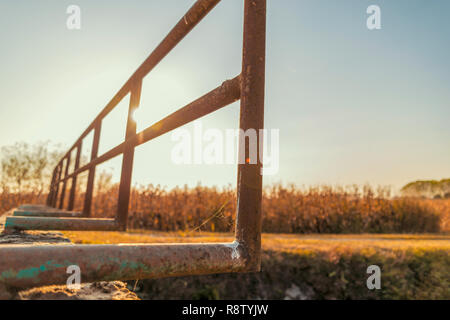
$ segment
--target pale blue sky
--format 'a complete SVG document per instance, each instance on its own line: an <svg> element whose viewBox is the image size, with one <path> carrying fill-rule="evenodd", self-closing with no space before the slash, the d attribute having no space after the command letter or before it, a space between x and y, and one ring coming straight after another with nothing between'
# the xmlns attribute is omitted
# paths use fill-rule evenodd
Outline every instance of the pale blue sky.
<svg viewBox="0 0 450 320"><path fill-rule="evenodd" d="M374 185L391 185L397 188L412 180L450 178L450 18L450 2L445 0L341 0L268 0L266 127L280 129L280 174L265 178L265 183L280 182L302 185L370 183ZM33 142L47 140L70 146L90 122L194 2L183 0L88 0L69 1L55 0L0 0L0 145L10 145L17 141ZM236 75L240 72L242 37L242 0L223 0L191 34L145 79L138 127L142 129ZM235 184L237 169L233 166L177 166L170 162L171 141L170 134L137 148L133 182L168 185L189 184L220 185ZM105 121L101 147L101 153L118 143L123 135L127 100ZM238 103L203 119L203 127L236 128L238 121ZM82 12L82 30L70 32L66 27L66 7L71 4L80 5ZM382 30L369 31L366 27L366 8L372 4L380 5L382 14ZM119 157L103 166L119 168Z"/></svg>

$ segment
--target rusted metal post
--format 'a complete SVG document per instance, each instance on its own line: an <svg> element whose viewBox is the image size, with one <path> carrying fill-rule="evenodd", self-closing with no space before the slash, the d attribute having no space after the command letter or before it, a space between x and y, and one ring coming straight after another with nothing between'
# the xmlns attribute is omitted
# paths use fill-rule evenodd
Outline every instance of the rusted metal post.
<svg viewBox="0 0 450 320"><path fill-rule="evenodd" d="M254 159L248 159L250 144L241 138L239 143L245 143L244 148L240 147L240 152L246 152L245 157L239 156L239 159L245 159L245 163L238 163L238 172L237 191L238 203L236 223L236 240L246 249L247 271L260 271L261 249L261 227L262 217L261 213L262 191L262 165L261 161L262 147L260 139L261 131L264 127L265 54L266 14L266 0L245 0L244 9L244 29L243 56L241 80L241 94L240 127L241 131L256 130L257 158L253 165Z"/></svg>
<svg viewBox="0 0 450 320"><path fill-rule="evenodd" d="M91 213L92 201L94 185L95 177L96 166L94 164L89 170L88 178L85 196L84 202L83 213L84 217L89 217ZM98 154L99 145L101 129L102 122L98 121L95 127L94 131L94 135L91 153L91 161L97 158Z"/></svg>
<svg viewBox="0 0 450 320"><path fill-rule="evenodd" d="M51 192L51 196L49 200L50 204L49 205L50 207L54 207L54 201L56 190L56 185L58 173L59 168L58 165L57 165L54 170L54 179L52 181Z"/></svg>
<svg viewBox="0 0 450 320"><path fill-rule="evenodd" d="M77 176L76 174L72 177L72 181L70 194L68 206L67 210L72 211L74 208L74 203L76 194L77 180ZM79 169L81 156L82 148L82 141L78 144L77 148L77 152L75 161L74 172L78 169Z"/></svg>
<svg viewBox="0 0 450 320"><path fill-rule="evenodd" d="M48 194L46 202L47 206L51 206L52 204L52 199L54 191L54 185L56 177L56 166L53 171L52 176L51 182L49 188L49 194Z"/></svg>
<svg viewBox="0 0 450 320"><path fill-rule="evenodd" d="M55 182L56 183L54 195L53 193L52 206L56 208L57 204L57 202L59 191L61 177L62 171L62 162L60 162L57 168L58 168L57 178Z"/></svg>
<svg viewBox="0 0 450 320"><path fill-rule="evenodd" d="M64 175L64 179L61 195L60 200L59 209L63 209L64 205L65 195L67 184L67 179L65 179L68 176L69 172L69 168L71 160L71 154L70 152L66 159L66 163Z"/></svg>
<svg viewBox="0 0 450 320"><path fill-rule="evenodd" d="M116 220L119 225L121 230L126 230L127 224L129 202L132 178L132 174L135 146L130 143L126 143L124 148L122 164L122 169L119 190L118 204ZM134 114L138 107L139 107L142 87L142 81L140 80L135 83L132 87L130 97L128 116L125 138L127 140L136 135L137 126L134 118Z"/></svg>

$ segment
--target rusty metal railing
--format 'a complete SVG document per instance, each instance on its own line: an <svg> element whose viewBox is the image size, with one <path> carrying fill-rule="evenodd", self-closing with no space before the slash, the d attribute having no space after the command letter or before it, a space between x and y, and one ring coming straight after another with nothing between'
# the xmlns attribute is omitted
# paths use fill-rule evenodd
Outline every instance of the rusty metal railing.
<svg viewBox="0 0 450 320"><path fill-rule="evenodd" d="M138 133L132 115L139 106L143 79L221 0L198 0L128 80L61 159L53 172L46 210L36 208L19 210L5 221L5 230L126 230L129 204L132 172L135 147L239 100L241 101L240 118L240 128L244 130L254 129L258 136L263 128L264 113L265 57L266 0L244 0L244 20L242 73L151 126ZM256 164L244 163L238 165L237 196L238 200L235 231L236 239L233 243L215 244L120 245L104 245L0 246L0 286L19 288L42 285L65 283L67 265L80 265L84 281L119 280L227 272L259 271L260 267L262 178L261 174L262 164L258 156ZM123 155L116 219L90 219L95 172L96 166L119 155ZM102 121L130 92L130 100L125 141L103 154L98 155ZM76 194L77 176L87 171L88 177L82 213L73 212ZM90 162L80 167L81 152L83 139L93 131L94 135ZM72 180L67 209L64 209L67 185ZM76 150L74 172L69 172L72 153ZM240 149L248 153L248 142L240 138ZM260 151L260 139L257 135L258 155Z"/></svg>

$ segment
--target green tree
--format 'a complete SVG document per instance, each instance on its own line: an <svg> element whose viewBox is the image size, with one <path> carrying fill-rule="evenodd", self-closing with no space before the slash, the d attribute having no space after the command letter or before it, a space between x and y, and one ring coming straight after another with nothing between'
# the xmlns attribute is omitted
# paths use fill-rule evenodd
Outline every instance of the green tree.
<svg viewBox="0 0 450 320"><path fill-rule="evenodd" d="M401 189L402 195L407 196L419 197L434 198L442 198L446 197L446 195L450 193L450 179L444 179L440 180L431 180L415 181L407 184Z"/></svg>

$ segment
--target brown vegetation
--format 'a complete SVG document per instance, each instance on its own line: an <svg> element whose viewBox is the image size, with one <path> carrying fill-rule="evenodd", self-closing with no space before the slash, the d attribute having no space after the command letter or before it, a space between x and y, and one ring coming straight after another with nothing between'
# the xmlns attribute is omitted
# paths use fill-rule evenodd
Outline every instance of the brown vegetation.
<svg viewBox="0 0 450 320"><path fill-rule="evenodd" d="M439 204L433 200L427 200L408 198L389 199L385 195L385 191L381 190L376 193L368 186L360 190L357 186L350 189L325 187L303 190L293 186L285 188L279 184L265 189L263 200L263 232L278 233L411 233L448 231L448 221L450 201L438 200ZM235 190L231 187L219 189L214 187L178 188L167 190L158 186L150 185L146 187L134 188L131 195L129 223L129 228L188 232L194 230L227 232L233 230L234 215L236 211L236 199ZM117 185L99 188L93 206L93 215L100 217L113 217L116 207Z"/></svg>
<svg viewBox="0 0 450 320"><path fill-rule="evenodd" d="M263 232L276 233L417 233L450 232L450 199L440 200L405 198L389 199L374 195L370 188L365 188L363 193L345 191L344 189L333 189L329 187L301 190L293 187L286 188L279 185L265 189L263 201ZM228 232L233 230L236 207L236 197L234 188L224 188L206 187L165 189L158 186L150 185L146 187L134 188L131 193L129 227L133 229L147 229L163 231L176 231L189 232L195 230ZM117 184L98 188L93 204L93 217L113 217L116 211L118 189ZM4 212L24 203L45 203L45 195L38 192L12 193L4 189L0 191L0 211ZM81 210L83 202L83 193L76 200L76 209Z"/></svg>
<svg viewBox="0 0 450 320"><path fill-rule="evenodd" d="M293 186L274 185L264 189L263 204L263 231L273 233L410 233L450 231L450 199L391 198L389 189L380 188L375 190L367 186L333 187L326 186L303 189ZM189 232L193 230L229 232L233 230L236 208L236 198L235 189L231 187L220 188L198 186L194 188L176 188L168 190L159 186L150 185L133 188L131 194L129 221L129 228ZM11 147L2 148L2 162L0 186L0 211L4 212L24 203L45 203L47 189L52 167L57 160L60 152L49 150L48 144L42 144L32 147L25 144L17 144ZM94 217L113 217L116 211L118 192L118 185L112 182L111 174L97 169L95 192L92 211ZM78 180L75 210L82 211L87 174L81 174ZM67 198L63 207L67 207ZM67 187L71 187L70 180Z"/></svg>

